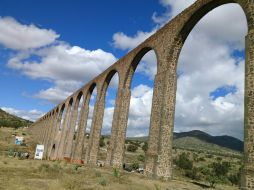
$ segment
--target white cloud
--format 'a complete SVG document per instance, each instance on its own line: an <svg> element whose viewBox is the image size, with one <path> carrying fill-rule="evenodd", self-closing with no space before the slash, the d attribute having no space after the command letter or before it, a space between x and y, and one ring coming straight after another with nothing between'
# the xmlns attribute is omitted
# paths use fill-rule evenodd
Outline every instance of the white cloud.
<svg viewBox="0 0 254 190"><path fill-rule="evenodd" d="M82 83L74 81L69 81L65 80L63 81L56 81L54 86L44 90L43 89L38 92L38 93L34 95L34 97L42 99L52 103L57 104L64 100L82 85Z"/></svg>
<svg viewBox="0 0 254 190"><path fill-rule="evenodd" d="M16 50L25 50L33 48L38 48L52 43L60 36L53 31L54 30L46 29L42 29L32 24L28 25L25 25L18 22L13 18L11 17L0 17L0 44L1 44L8 48Z"/></svg>
<svg viewBox="0 0 254 190"><path fill-rule="evenodd" d="M19 110L14 108L6 107L1 107L1 109L11 114L22 118L27 120L34 121L43 116L44 114L44 112L34 109L35 110Z"/></svg>
<svg viewBox="0 0 254 190"><path fill-rule="evenodd" d="M22 52L16 55L10 59L8 63L8 67L19 71L23 74L33 79L42 79L50 81L55 85L47 89L42 90L34 96L54 103L58 103L63 100L72 93L84 84L88 82L96 76L98 75L111 65L118 59L112 54L99 49L92 51L81 48L77 46L71 46L66 43L59 43L59 44L48 47L43 48L39 50L33 52L29 54ZM30 60L30 58L37 55L38 59L34 60ZM117 81L117 78L113 79Z"/></svg>
<svg viewBox="0 0 254 190"><path fill-rule="evenodd" d="M166 9L166 13L165 11L162 15L158 15L158 13L154 12L154 14L152 16L152 20L156 23L160 24L164 24L170 19L176 16L180 13L185 9L195 2L197 0L160 0L160 2Z"/></svg>
<svg viewBox="0 0 254 190"><path fill-rule="evenodd" d="M122 50L127 50L132 49L149 37L156 31L154 30L150 32L146 32L138 31L137 34L134 35L134 37L127 36L127 35L121 32L115 33L113 36L113 46Z"/></svg>
<svg viewBox="0 0 254 190"><path fill-rule="evenodd" d="M40 60L28 61L28 57L16 56L9 60L8 65L10 68L15 69L20 71L24 74L32 78L37 79L60 80L64 80L83 81L87 82L104 70L116 61L116 59L113 54L104 51L100 49L94 50L95 51L86 50L77 46L71 46L65 43L63 43L53 46L44 48L35 52L28 56L38 56Z"/></svg>
<svg viewBox="0 0 254 190"><path fill-rule="evenodd" d="M12 69L18 71L24 75L32 79L37 79L46 80L52 83L51 87L47 89L42 89L33 96L54 103L59 103L80 87L98 75L115 62L118 59L112 54L99 49L95 50L89 50L76 46L72 46L66 42L56 41L59 36L54 30L39 28L33 24L27 25L20 23L11 17L0 17L0 42L5 48L9 48L15 50L8 61L7 66ZM118 78L113 78L116 83Z"/></svg>

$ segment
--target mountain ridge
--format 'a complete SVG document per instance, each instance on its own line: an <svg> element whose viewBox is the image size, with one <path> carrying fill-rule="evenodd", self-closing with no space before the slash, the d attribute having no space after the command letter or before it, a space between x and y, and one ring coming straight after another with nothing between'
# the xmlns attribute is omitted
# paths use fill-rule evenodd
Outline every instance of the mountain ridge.
<svg viewBox="0 0 254 190"><path fill-rule="evenodd" d="M0 127L8 127L15 128L24 127L28 126L33 123L33 122L19 117L6 112L7 111L5 111L1 109L0 110Z"/></svg>
<svg viewBox="0 0 254 190"><path fill-rule="evenodd" d="M226 135L218 136L213 136L205 132L198 130L191 130L193 131L183 132L174 132L174 141L178 140L179 139L189 138L189 140L192 139L188 137L190 137L195 138L204 142L220 146L221 147L230 149L235 151L242 152L243 152L243 141L240 140L234 137ZM142 137L129 137L126 139L132 140L136 140L143 141L143 142L148 140L148 137L146 136Z"/></svg>

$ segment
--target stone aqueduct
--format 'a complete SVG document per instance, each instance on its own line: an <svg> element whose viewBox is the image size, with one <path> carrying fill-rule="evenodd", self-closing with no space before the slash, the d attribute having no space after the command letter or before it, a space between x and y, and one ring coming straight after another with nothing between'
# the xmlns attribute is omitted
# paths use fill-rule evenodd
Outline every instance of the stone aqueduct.
<svg viewBox="0 0 254 190"><path fill-rule="evenodd" d="M126 132L130 100L131 95L130 86L133 75L138 64L141 59L148 51L153 50L157 57L157 73L154 80L154 88L149 132L148 149L145 162L145 175L152 177L157 177L167 179L172 178L172 145L177 79L176 71L178 59L180 52L187 37L197 22L210 11L221 5L229 3L238 3L242 8L246 15L248 26L248 33L246 36L245 84L244 111L244 165L242 181L242 189L254 189L254 0L198 0L192 5L186 9L154 34L98 76L92 80L38 120L31 127L31 132L38 142L45 145L45 158L53 160L58 159L67 159L73 162L96 164L99 146L99 142L102 125L106 92L111 79L118 72L119 79L119 83L113 118L110 143L107 151L106 166L121 167L123 161ZM88 115L90 97L95 87L97 87L97 95L93 115L91 130L89 139L85 138L85 132ZM83 104L80 112L81 116L78 125L77 135L75 142L73 139L75 124L77 119L79 103L82 96L83 98ZM65 110L63 122L61 122ZM62 125L61 130L58 126Z"/></svg>

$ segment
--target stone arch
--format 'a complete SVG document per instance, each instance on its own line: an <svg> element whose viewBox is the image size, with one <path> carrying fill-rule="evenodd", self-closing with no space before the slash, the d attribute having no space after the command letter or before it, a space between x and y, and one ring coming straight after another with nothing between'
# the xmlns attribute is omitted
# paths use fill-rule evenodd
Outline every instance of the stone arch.
<svg viewBox="0 0 254 190"><path fill-rule="evenodd" d="M74 99L75 98L71 97L68 102L68 106L66 112L67 110L66 116L65 116L67 120L66 123L66 125L67 131L70 127L70 122L72 114L72 113L74 106Z"/></svg>
<svg viewBox="0 0 254 190"><path fill-rule="evenodd" d="M86 101L87 99L88 107L88 115L90 110L89 105L91 101L91 97L93 93L96 93L97 95L95 96L99 96L98 95L98 88L96 92L94 92L94 89L97 88L98 84L97 86L97 83L93 82L89 87L87 92L85 96ZM88 119L87 117L86 126L87 126ZM86 130L86 129L87 128L83 129ZM93 121L93 118L92 119Z"/></svg>
<svg viewBox="0 0 254 190"><path fill-rule="evenodd" d="M81 112L81 108L83 107L83 98L81 102L81 98L83 97L83 93L81 90L76 97L75 95L75 102L70 111L72 113L68 114L70 115L68 119L68 126L69 126L66 132L67 133L66 135L64 149L64 159L68 161L70 161L73 153L72 153L76 142L75 141L79 125Z"/></svg>
<svg viewBox="0 0 254 190"><path fill-rule="evenodd" d="M156 56L156 60L158 60L158 55L156 49L148 46L143 48L134 56L134 57L132 61L131 62L131 63L127 69L127 71L124 81L124 88L130 89L131 87L131 82L137 67L141 60L148 52L153 51L154 51L154 52ZM157 65L158 67L158 63L156 63Z"/></svg>
<svg viewBox="0 0 254 190"><path fill-rule="evenodd" d="M77 96L75 101L75 105L74 109L77 109L78 111L78 113L75 124L75 133L78 129L77 128L79 124L80 120L81 110L82 109L78 110L80 105L81 99L82 98L83 98L82 102L84 99L83 93L84 92L80 91ZM82 104L81 107L83 106Z"/></svg>
<svg viewBox="0 0 254 190"><path fill-rule="evenodd" d="M59 121L59 125L58 128L60 132L62 128L62 127L65 114L65 110L66 110L65 106L65 102L61 107L60 109L59 118L58 117Z"/></svg>
<svg viewBox="0 0 254 190"><path fill-rule="evenodd" d="M131 86L134 74L139 64L143 58L147 53L152 51L155 54L157 71L155 77L153 81L153 85L155 88L156 76L157 75L159 68L159 62L157 48L152 46L152 45L147 44L143 46L140 49L134 56L131 61L126 71L123 83L123 86L120 93L121 93L119 106L123 107L119 109L123 113L119 113L119 116L117 116L120 120L116 121L117 128L118 126L116 137L117 140L114 142L111 160L109 157L110 163L107 165L112 165L118 167L122 167L124 159L125 149L125 142L127 134L129 113L129 109L131 97ZM150 130L151 130L148 125L147 129L149 130L147 131L150 135ZM150 109L152 112L153 105L152 103L152 107ZM119 126L117 125L121 125L121 129ZM150 121L151 123L151 118Z"/></svg>
<svg viewBox="0 0 254 190"><path fill-rule="evenodd" d="M172 47L170 47L169 54L170 56L168 62L172 63L176 62L175 64L177 65L177 61L185 41L195 26L203 17L216 8L226 4L235 3L239 5L242 9L245 14L247 22L248 23L247 14L246 10L244 6L243 1L239 0L221 0L213 1L215 0L210 0L206 2L208 3L203 3L202 5L195 9L193 9L193 12L189 14L186 21L180 25L179 31L176 34ZM201 4L201 1L195 2ZM250 24L248 24L248 26L250 29ZM195 7L195 4L191 5Z"/></svg>
<svg viewBox="0 0 254 190"><path fill-rule="evenodd" d="M115 75L116 73L118 76L119 81L120 79L119 74L117 70L115 69L113 69L107 73L104 81L103 82L102 88L101 91L103 93L100 93L101 96L105 95L105 94L110 83L112 79Z"/></svg>

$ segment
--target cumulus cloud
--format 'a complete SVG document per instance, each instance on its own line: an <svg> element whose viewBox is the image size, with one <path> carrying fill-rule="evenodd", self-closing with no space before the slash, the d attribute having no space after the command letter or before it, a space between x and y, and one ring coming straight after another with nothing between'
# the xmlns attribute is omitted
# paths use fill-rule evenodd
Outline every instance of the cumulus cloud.
<svg viewBox="0 0 254 190"><path fill-rule="evenodd" d="M0 44L4 47L14 50L7 64L8 67L19 72L24 75L32 79L47 80L53 85L47 89L42 89L34 95L35 98L39 98L56 104L60 102L84 84L86 83L102 72L116 61L117 59L113 54L104 51L100 49L92 50L85 49L78 46L73 46L65 42L58 40L59 36L56 32L50 29L46 29L40 28L32 24L27 25L21 23L10 17L0 17ZM118 79L114 79L115 82Z"/></svg>
<svg viewBox="0 0 254 190"><path fill-rule="evenodd" d="M196 1L197 0L160 0L160 2L166 9L166 10L162 15L158 15L158 13L156 12L153 13L152 18L153 21L158 24L163 24L169 20L170 19L176 16L180 13L186 8L188 7Z"/></svg>
<svg viewBox="0 0 254 190"><path fill-rule="evenodd" d="M25 50L33 48L38 48L52 43L60 36L57 34L53 30L47 29L42 29L32 24L28 25L22 24L16 21L14 18L10 17L0 17L0 44L8 48L16 50Z"/></svg>
<svg viewBox="0 0 254 190"><path fill-rule="evenodd" d="M47 100L54 103L58 103L63 100L74 91L98 75L111 65L118 59L112 54L99 49L93 51L84 49L80 47L76 46L70 46L69 44L61 42L56 45L51 46L27 53L28 52L22 52L16 55L9 60L7 65L8 67L21 72L23 74L33 79L39 79L48 80L53 83L53 86L47 89L43 89L35 95L35 97Z"/></svg>
<svg viewBox="0 0 254 190"><path fill-rule="evenodd" d="M6 107L1 107L1 109L11 114L22 118L28 120L32 121L36 121L36 120L44 115L44 112L34 109L35 110L19 110L14 108Z"/></svg>
<svg viewBox="0 0 254 190"><path fill-rule="evenodd" d="M100 49L92 51L81 48L77 46L71 46L66 43L60 43L60 44L49 47L44 48L34 52L27 57L23 56L16 56L10 59L8 63L9 67L20 71L24 74L32 78L37 79L60 80L87 81L86 82L94 77L104 70L116 61L115 56ZM38 56L39 59L33 61L29 59L32 56Z"/></svg>
<svg viewBox="0 0 254 190"><path fill-rule="evenodd" d="M154 33L155 33L156 30L152 30L154 31L148 32L139 31L133 36L135 37L131 37L127 35L122 32L118 32L113 35L113 46L122 50L127 50L132 49L149 37Z"/></svg>
<svg viewBox="0 0 254 190"><path fill-rule="evenodd" d="M51 87L47 89L43 89L41 90L33 96L36 98L42 99L52 103L57 104L61 102L61 101L65 99L81 86L82 84L81 82L71 81L63 80L65 81L56 81L54 86Z"/></svg>

